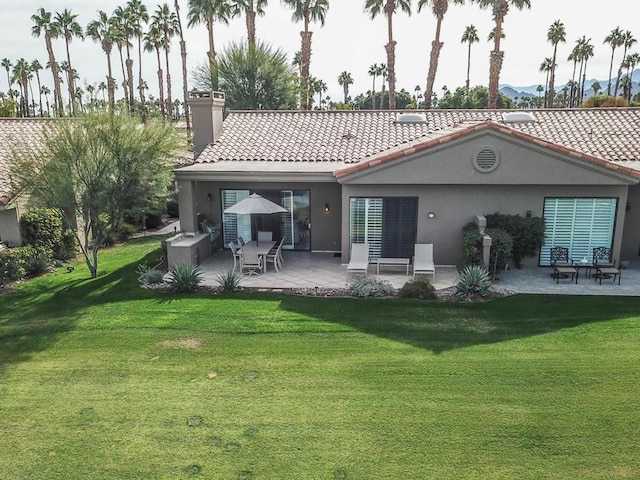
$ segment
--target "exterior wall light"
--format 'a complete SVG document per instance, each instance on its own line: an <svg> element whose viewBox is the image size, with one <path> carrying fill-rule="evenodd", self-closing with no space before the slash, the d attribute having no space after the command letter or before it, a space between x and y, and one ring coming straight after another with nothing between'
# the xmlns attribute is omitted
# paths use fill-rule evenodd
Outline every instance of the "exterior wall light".
<svg viewBox="0 0 640 480"><path fill-rule="evenodd" d="M436 217L435 212L431 211L427 213L429 214L427 215L429 219L432 219Z"/></svg>
<svg viewBox="0 0 640 480"><path fill-rule="evenodd" d="M325 213L329 213L330 211L330 205L327 203L325 203L324 209Z"/></svg>

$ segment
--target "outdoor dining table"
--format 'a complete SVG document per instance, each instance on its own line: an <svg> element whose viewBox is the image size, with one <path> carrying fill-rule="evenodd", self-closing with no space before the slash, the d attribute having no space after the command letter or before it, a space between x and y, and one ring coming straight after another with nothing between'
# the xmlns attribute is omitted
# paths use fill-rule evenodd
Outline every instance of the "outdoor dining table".
<svg viewBox="0 0 640 480"><path fill-rule="evenodd" d="M277 241L262 241L258 242L254 240L248 242L242 247L241 247L240 251L247 247L255 247L257 250L258 256L262 258L262 263L263 267L262 268L263 272L266 272L266 258L271 249L276 245Z"/></svg>

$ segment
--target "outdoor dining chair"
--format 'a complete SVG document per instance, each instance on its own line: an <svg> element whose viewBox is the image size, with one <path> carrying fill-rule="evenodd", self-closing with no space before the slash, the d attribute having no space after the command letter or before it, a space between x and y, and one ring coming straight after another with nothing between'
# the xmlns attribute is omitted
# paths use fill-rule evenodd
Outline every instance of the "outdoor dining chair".
<svg viewBox="0 0 640 480"><path fill-rule="evenodd" d="M242 254L241 271L250 275L257 274L263 271L263 267L262 260L258 254L257 246L250 245L252 246L246 245L242 248Z"/></svg>
<svg viewBox="0 0 640 480"><path fill-rule="evenodd" d="M258 235L257 239L259 243L260 242L272 241L272 232L270 231L258 231Z"/></svg>
<svg viewBox="0 0 640 480"><path fill-rule="evenodd" d="M575 278L575 282L577 285L578 277L578 270L574 267L569 255L569 250L567 247L557 246L550 248L550 263L553 270L552 276L556 281L557 284L561 278L567 278L571 277L572 282Z"/></svg>
<svg viewBox="0 0 640 480"><path fill-rule="evenodd" d="M266 273L267 267L266 263L273 263L275 269L277 273L282 266L281 263L281 253L283 241L280 241L276 249L271 249L265 258L266 262L264 267Z"/></svg>
<svg viewBox="0 0 640 480"><path fill-rule="evenodd" d="M238 239L238 243L240 247L244 247L245 243L244 239L242 238L244 237L239 236Z"/></svg>
<svg viewBox="0 0 640 480"><path fill-rule="evenodd" d="M234 264L233 266L233 270L231 271L235 271L238 266L241 265L242 261L242 252L238 251L234 243L233 242L229 242L229 248L230 248L233 255Z"/></svg>

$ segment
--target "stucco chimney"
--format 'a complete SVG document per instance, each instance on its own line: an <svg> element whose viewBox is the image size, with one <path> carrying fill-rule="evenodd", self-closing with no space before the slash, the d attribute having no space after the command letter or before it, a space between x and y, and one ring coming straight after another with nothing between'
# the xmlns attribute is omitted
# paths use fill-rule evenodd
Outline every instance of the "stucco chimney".
<svg viewBox="0 0 640 480"><path fill-rule="evenodd" d="M188 105L190 106L192 114L194 155L196 159L206 146L217 140L222 133L223 127L223 110L225 103L225 96L223 92L205 91L193 91L189 93Z"/></svg>

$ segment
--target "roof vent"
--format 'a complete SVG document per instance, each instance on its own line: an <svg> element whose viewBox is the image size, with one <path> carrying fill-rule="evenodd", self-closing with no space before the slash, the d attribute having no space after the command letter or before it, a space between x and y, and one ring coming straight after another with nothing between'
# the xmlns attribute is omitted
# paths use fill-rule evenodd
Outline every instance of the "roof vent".
<svg viewBox="0 0 640 480"><path fill-rule="evenodd" d="M498 167L500 160L497 150L489 146L483 146L476 150L473 157L473 165L476 170L482 173L488 173L494 171Z"/></svg>
<svg viewBox="0 0 640 480"><path fill-rule="evenodd" d="M409 124L427 123L426 115L422 113L398 113L396 116L396 123Z"/></svg>
<svg viewBox="0 0 640 480"><path fill-rule="evenodd" d="M506 112L502 114L502 118L505 123L530 122L535 122L536 119L533 113L529 112Z"/></svg>

